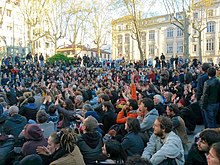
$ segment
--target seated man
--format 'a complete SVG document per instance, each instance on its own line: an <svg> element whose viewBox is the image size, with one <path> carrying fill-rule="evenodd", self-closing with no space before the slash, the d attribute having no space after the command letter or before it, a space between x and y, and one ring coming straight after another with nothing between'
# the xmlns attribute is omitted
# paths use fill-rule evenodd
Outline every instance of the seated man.
<svg viewBox="0 0 220 165"><path fill-rule="evenodd" d="M147 148L146 146L142 155L142 158L149 159L152 164L159 165L165 163L163 164L172 165L172 164L183 165L184 163L184 152L181 140L173 131L172 133L172 121L168 117L160 116L155 120L153 128L154 129L154 133L150 138L149 142L147 144Z"/></svg>
<svg viewBox="0 0 220 165"><path fill-rule="evenodd" d="M9 109L9 116L10 116L5 122L3 125L3 132L8 135L13 135L16 139L18 136L24 128L24 127L27 123L27 119L23 116L22 117L19 113L18 115L19 110L17 106L11 106Z"/></svg>
<svg viewBox="0 0 220 165"><path fill-rule="evenodd" d="M96 131L98 127L98 123L96 119L94 117L90 116L88 116L84 121L82 127L83 133L79 138L77 142L77 146L78 146L83 156L85 164L94 164L97 159L97 158L102 152L102 138L100 133Z"/></svg>
<svg viewBox="0 0 220 165"><path fill-rule="evenodd" d="M140 101L140 103L138 112L138 116L137 118L140 122L140 127L142 132L146 132L149 136L152 135L153 131L153 125L156 119L159 115L157 110L154 108L154 104L152 99L148 98L145 98Z"/></svg>
<svg viewBox="0 0 220 165"><path fill-rule="evenodd" d="M133 99L129 99L126 104L126 105L123 106L122 110L118 113L116 123L119 124L125 124L127 120L127 118L132 117L132 118L136 118L137 117L137 113L136 110L138 109L138 105L137 101Z"/></svg>
<svg viewBox="0 0 220 165"><path fill-rule="evenodd" d="M220 141L220 133L215 130L208 129L203 131L199 134L199 140L198 142L193 144L188 154L188 156L186 160L185 165L206 165L208 164L206 158L206 153L207 155L212 144L214 144L216 142Z"/></svg>

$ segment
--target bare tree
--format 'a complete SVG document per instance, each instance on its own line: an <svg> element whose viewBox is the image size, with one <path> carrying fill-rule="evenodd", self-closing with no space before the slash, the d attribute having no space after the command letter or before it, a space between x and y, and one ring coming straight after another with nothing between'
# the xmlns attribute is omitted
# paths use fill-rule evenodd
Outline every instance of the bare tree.
<svg viewBox="0 0 220 165"><path fill-rule="evenodd" d="M31 51L34 52L33 48L34 41L35 41L45 36L45 34L42 34L42 32L39 27L40 27L39 25L42 24L43 19L41 18L44 18L44 13L46 4L50 3L49 2L49 0L21 0L20 3L19 7L22 14L27 28L28 46ZM37 28L37 24L38 26Z"/></svg>
<svg viewBox="0 0 220 165"><path fill-rule="evenodd" d="M193 16L192 25L193 29L195 29L197 33L192 36L193 38L197 38L198 40L199 60L202 64L203 59L202 58L202 47L201 49L202 41L202 33L207 27L208 9L214 2L213 3L213 0L206 1L208 0L203 0L196 3L193 3L193 11L194 9Z"/></svg>
<svg viewBox="0 0 220 165"><path fill-rule="evenodd" d="M54 44L54 50L56 54L57 44L58 40L65 37L67 32L67 28L69 24L70 18L72 14L69 12L69 8L70 2L67 0L55 0L54 2L53 0L53 4L46 12L45 10L46 20L48 20L47 26L48 25L46 37Z"/></svg>

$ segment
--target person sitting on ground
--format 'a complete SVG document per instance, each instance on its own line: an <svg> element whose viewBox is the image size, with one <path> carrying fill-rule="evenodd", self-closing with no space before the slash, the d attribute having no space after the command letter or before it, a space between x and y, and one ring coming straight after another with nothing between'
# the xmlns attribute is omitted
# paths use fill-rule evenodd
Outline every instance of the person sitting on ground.
<svg viewBox="0 0 220 165"><path fill-rule="evenodd" d="M149 142L147 144L147 148L146 146L142 155L142 158L149 159L152 164L156 164L158 165L164 163L171 165L177 164L178 165L183 165L184 163L184 152L181 140L178 135L175 134L172 130L172 122L170 118L164 116L160 116L155 120L154 124L153 129L154 127L154 133L150 138Z"/></svg>
<svg viewBox="0 0 220 165"><path fill-rule="evenodd" d="M22 117L19 113L18 115L19 110L17 106L11 106L9 109L9 115L10 117L6 119L3 125L3 133L5 133L7 135L13 135L17 140L18 136L24 128L27 123L27 119L23 116Z"/></svg>
<svg viewBox="0 0 220 165"><path fill-rule="evenodd" d="M153 100L155 108L156 109L158 110L159 115L163 115L167 113L166 112L165 108L163 104L163 100L162 96L157 94L158 95L154 95Z"/></svg>
<svg viewBox="0 0 220 165"><path fill-rule="evenodd" d="M39 110L37 113L36 119L38 124L39 124L39 127L43 130L43 134L45 138L48 138L52 132L55 132L54 125L54 123L52 121L48 122L47 123L48 119L48 114L43 110Z"/></svg>
<svg viewBox="0 0 220 165"><path fill-rule="evenodd" d="M220 163L220 142L216 142L218 143L215 143L212 145L210 151L209 149L209 153L207 157L208 165L219 165Z"/></svg>
<svg viewBox="0 0 220 165"><path fill-rule="evenodd" d="M140 121L140 125L141 131L145 133L150 137L153 132L153 125L156 119L159 115L157 110L154 108L154 104L152 99L148 98L145 98L140 101L139 108L137 112L138 112L138 117L136 118Z"/></svg>
<svg viewBox="0 0 220 165"><path fill-rule="evenodd" d="M188 137L186 131L186 127L183 119L178 115L179 111L178 106L175 104L169 104L166 109L167 115L172 120L173 124L173 132L177 134L181 139L182 141L185 154L189 153L188 152Z"/></svg>
<svg viewBox="0 0 220 165"><path fill-rule="evenodd" d="M118 113L116 123L119 124L125 124L127 119L128 118L133 117L131 118L135 118L137 117L137 113L136 110L138 109L138 105L137 101L133 99L129 99L126 103L122 108L122 110Z"/></svg>
<svg viewBox="0 0 220 165"><path fill-rule="evenodd" d="M212 144L214 144L216 142L220 141L220 136L218 132L214 130L208 129L207 129L203 131L199 134L199 141L196 143L194 143L189 151L188 156L186 160L185 165L207 165L206 154L208 154L209 151Z"/></svg>
<svg viewBox="0 0 220 165"><path fill-rule="evenodd" d="M142 135L141 136L140 128L140 124L138 120L139 119L132 118L128 118L125 124L125 129L128 132L122 140L122 142L121 144L124 151L126 152L127 156L132 156L137 155L141 156L142 153L144 149L145 145L145 143L147 143L149 139L144 139Z"/></svg>
<svg viewBox="0 0 220 165"><path fill-rule="evenodd" d="M44 138L43 133L43 132L38 125L39 124L27 124L22 132L22 133L27 141L24 143L21 150L23 155L25 156L33 154L36 154L36 148L39 146L47 146L47 140Z"/></svg>
<svg viewBox="0 0 220 165"><path fill-rule="evenodd" d="M76 146L77 136L72 129L68 128L62 128L60 132L54 133L51 134L48 140L48 145L47 147L43 146L39 146L36 151L37 151L38 154L46 156L47 157L43 157L44 162L45 164L56 165L70 164L73 165L84 165L83 157L77 145Z"/></svg>
<svg viewBox="0 0 220 165"><path fill-rule="evenodd" d="M96 119L94 117L90 116L88 116L83 122L82 128L83 132L83 133L79 138L77 142L77 146L78 146L83 156L84 160L87 165L90 164L94 164L94 163L99 155L101 154L102 148L102 137L100 133L96 131L98 127L98 123Z"/></svg>

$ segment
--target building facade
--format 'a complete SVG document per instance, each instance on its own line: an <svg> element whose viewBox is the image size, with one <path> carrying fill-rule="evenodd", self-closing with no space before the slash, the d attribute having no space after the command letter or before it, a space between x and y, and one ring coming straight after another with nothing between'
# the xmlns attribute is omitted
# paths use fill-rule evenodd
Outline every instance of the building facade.
<svg viewBox="0 0 220 165"><path fill-rule="evenodd" d="M43 27L38 27L43 25L35 24L37 25L32 28L30 32L28 32L28 26L22 13L21 10L24 10L24 7L22 6L24 1L18 0L0 0L0 57L1 57L5 55L14 55L19 54L22 56L26 56L26 55L29 51L33 53L33 54L38 53L38 54L43 53L44 56L49 55L53 55L55 51L53 43L50 42L46 37L47 36L41 37L35 37L38 39L32 39L34 40L30 41L29 36L33 38L33 36L38 34L38 29L43 29ZM32 43L30 47L30 44L27 43Z"/></svg>
<svg viewBox="0 0 220 165"><path fill-rule="evenodd" d="M141 46L144 53L144 58L153 60L154 58L160 56L163 52L168 60L172 56L183 56L184 48L184 34L182 30L170 21L170 15L163 15L144 19L139 21L141 25L140 31L141 31L140 38L141 36ZM209 62L220 63L220 1L216 0L214 4L207 9L198 8L193 11L189 17L190 25L188 31L190 35L189 40L189 58L192 59L196 58L199 59L199 50L200 44L198 37L199 34L197 26L201 25L199 30L201 30L201 48L202 58L203 62ZM140 60L140 56L138 48L137 42L132 31L132 16L126 16L113 21L112 22L112 58L115 59L123 57L127 60L133 60L135 61ZM177 13L174 17L182 21L183 14Z"/></svg>

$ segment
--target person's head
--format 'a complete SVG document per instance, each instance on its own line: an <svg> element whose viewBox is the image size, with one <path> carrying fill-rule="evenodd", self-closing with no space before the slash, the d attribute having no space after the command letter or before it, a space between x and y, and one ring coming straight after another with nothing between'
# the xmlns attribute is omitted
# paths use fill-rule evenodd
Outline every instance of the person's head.
<svg viewBox="0 0 220 165"><path fill-rule="evenodd" d="M154 103L152 99L148 98L145 98L141 100L139 106L139 110L144 113L151 111L153 108L154 110Z"/></svg>
<svg viewBox="0 0 220 165"><path fill-rule="evenodd" d="M178 103L178 107L181 108L185 106L186 106L186 99L183 98L179 100Z"/></svg>
<svg viewBox="0 0 220 165"><path fill-rule="evenodd" d="M28 155L23 158L23 159L18 162L15 162L14 165L42 165L43 164L41 156L40 156L36 154L30 154L32 155Z"/></svg>
<svg viewBox="0 0 220 165"><path fill-rule="evenodd" d="M105 101L109 101L110 99L109 95L105 94L101 93L103 94L99 94L98 97L101 103Z"/></svg>
<svg viewBox="0 0 220 165"><path fill-rule="evenodd" d="M60 148L60 141L59 136L60 132L55 132L51 134L48 139L48 146L47 147L51 154L52 154Z"/></svg>
<svg viewBox="0 0 220 165"><path fill-rule="evenodd" d="M208 69L207 72L208 76L211 77L217 76L216 75L216 69L212 67Z"/></svg>
<svg viewBox="0 0 220 165"><path fill-rule="evenodd" d="M65 128L61 129L60 134L58 134L58 138L60 139L60 145L65 151L66 152L70 153L73 152L73 151L75 148L77 140L77 134L70 128Z"/></svg>
<svg viewBox="0 0 220 165"><path fill-rule="evenodd" d="M212 145L208 155L207 158L208 165L219 165L220 163L220 142L216 142L218 143L215 143Z"/></svg>
<svg viewBox="0 0 220 165"><path fill-rule="evenodd" d="M111 159L116 160L124 160L125 162L126 156L126 155L121 145L121 143L116 140L109 140L111 141L107 141L102 148L102 153Z"/></svg>
<svg viewBox="0 0 220 165"><path fill-rule="evenodd" d="M203 63L202 66L202 70L203 72L207 72L207 70L212 66L208 63Z"/></svg>
<svg viewBox="0 0 220 165"><path fill-rule="evenodd" d="M65 99L63 105L63 107L67 110L73 110L74 108L74 107L73 103L71 99Z"/></svg>
<svg viewBox="0 0 220 165"><path fill-rule="evenodd" d="M34 103L35 102L35 98L33 97L29 97L28 99L28 103Z"/></svg>
<svg viewBox="0 0 220 165"><path fill-rule="evenodd" d="M76 104L81 103L83 102L83 96L82 95L78 95L75 97L75 101L74 99L75 103L78 103Z"/></svg>
<svg viewBox="0 0 220 165"><path fill-rule="evenodd" d="M163 103L163 99L161 95L156 94L156 96L155 94L153 98L154 104L155 105L156 105L160 103Z"/></svg>
<svg viewBox="0 0 220 165"><path fill-rule="evenodd" d="M142 158L139 156L132 156L128 157L128 159L126 161L125 165L152 165L152 164L149 160Z"/></svg>
<svg viewBox="0 0 220 165"><path fill-rule="evenodd" d="M175 104L171 104L167 105L166 111L167 115L167 116L171 117L176 115L177 113L178 115L178 106Z"/></svg>
<svg viewBox="0 0 220 165"><path fill-rule="evenodd" d="M50 105L48 109L48 113L49 115L53 115L56 111L57 110L55 105L53 104L54 105Z"/></svg>
<svg viewBox="0 0 220 165"><path fill-rule="evenodd" d="M125 124L125 128L128 132L132 131L133 132L139 132L140 130L140 123L138 119L134 118L128 118Z"/></svg>
<svg viewBox="0 0 220 165"><path fill-rule="evenodd" d="M164 97L166 100L166 102L171 102L172 100L172 96L174 95L170 92L166 91L165 93L164 91Z"/></svg>
<svg viewBox="0 0 220 165"><path fill-rule="evenodd" d="M98 122L94 117L90 116L89 116L84 120L82 128L84 132L95 132L98 126Z"/></svg>
<svg viewBox="0 0 220 165"><path fill-rule="evenodd" d="M129 99L126 104L128 105L130 111L131 110L137 110L138 108L138 104L137 100L133 99Z"/></svg>
<svg viewBox="0 0 220 165"><path fill-rule="evenodd" d="M92 106L89 104L84 104L83 106L83 110L87 112L88 111L89 111L93 110Z"/></svg>
<svg viewBox="0 0 220 165"><path fill-rule="evenodd" d="M19 108L16 106L11 106L9 109L9 116L13 116L14 114L18 114L19 112Z"/></svg>
<svg viewBox="0 0 220 165"><path fill-rule="evenodd" d="M25 138L29 140L33 140L37 141L42 139L44 138L43 136L43 132L39 126L38 124L27 124L24 129L23 133Z"/></svg>
<svg viewBox="0 0 220 165"><path fill-rule="evenodd" d="M217 142L220 141L220 136L218 132L214 130L207 129L203 131L199 134L199 141L197 142L197 146L198 150L203 152L208 153L210 148L212 144Z"/></svg>
<svg viewBox="0 0 220 165"><path fill-rule="evenodd" d="M112 103L109 101L106 101L102 102L102 108L104 112L105 110L105 112L109 110L112 110Z"/></svg>
<svg viewBox="0 0 220 165"><path fill-rule="evenodd" d="M48 118L48 114L43 110L39 110L36 115L36 121L41 124L42 123L43 123L47 122Z"/></svg>
<svg viewBox="0 0 220 165"><path fill-rule="evenodd" d="M171 132L172 130L173 125L171 119L167 117L163 116L159 116L155 121L153 126L154 132L154 134L160 137L164 137L165 135L166 134Z"/></svg>

